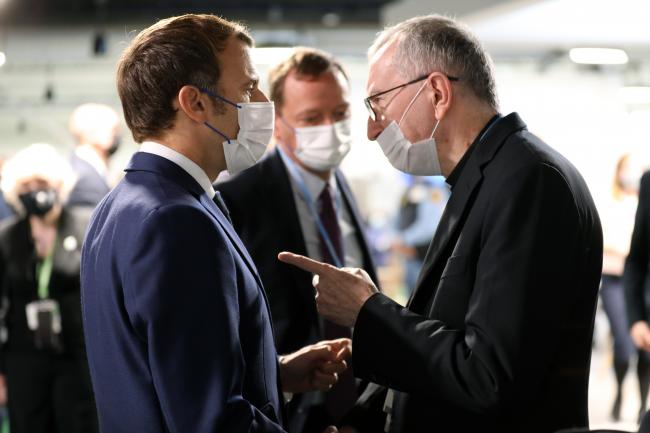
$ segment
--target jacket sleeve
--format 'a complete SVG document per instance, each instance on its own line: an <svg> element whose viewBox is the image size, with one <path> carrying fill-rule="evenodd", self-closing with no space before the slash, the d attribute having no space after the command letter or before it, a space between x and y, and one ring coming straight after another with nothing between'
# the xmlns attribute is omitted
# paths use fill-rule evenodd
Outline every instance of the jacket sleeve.
<svg viewBox="0 0 650 433"><path fill-rule="evenodd" d="M242 395L245 367L239 334L240 326L246 326L240 319L237 274L228 240L214 226L214 222L199 209L185 206L167 206L154 211L143 222L136 249L132 252L125 289L127 310L134 328L147 348L153 384L160 402L163 415L170 433L212 433L217 431L240 432L283 432L282 427L270 419Z"/></svg>
<svg viewBox="0 0 650 433"><path fill-rule="evenodd" d="M449 272L441 278L454 296L468 296L467 308L457 314L465 319L456 326L412 312L381 294L375 294L364 305L356 322L353 342L355 375L400 391L443 400L475 413L499 413L513 402L528 398L539 390L549 359L556 350L560 329L566 327L579 296L596 299L596 284L592 293L580 293L576 268L581 256L586 254L585 243L581 238L577 206L565 179L555 168L542 164L518 170L500 180L486 209L479 240L471 253L479 256L469 261L467 257L452 256L446 265L455 264L456 272ZM440 288L436 296L443 296Z"/></svg>
<svg viewBox="0 0 650 433"><path fill-rule="evenodd" d="M352 409L344 417L340 423L341 426L348 426L353 428L359 433L379 433L384 431L386 415L383 409L385 400L387 395L387 388L373 383L368 383L364 391L360 396Z"/></svg>
<svg viewBox="0 0 650 433"><path fill-rule="evenodd" d="M648 321L648 317L645 302L645 287L649 262L649 237L648 233L650 221L650 215L647 210L650 205L650 172L643 174L640 186L639 199L629 253L625 262L623 280L629 325L630 326L639 321Z"/></svg>

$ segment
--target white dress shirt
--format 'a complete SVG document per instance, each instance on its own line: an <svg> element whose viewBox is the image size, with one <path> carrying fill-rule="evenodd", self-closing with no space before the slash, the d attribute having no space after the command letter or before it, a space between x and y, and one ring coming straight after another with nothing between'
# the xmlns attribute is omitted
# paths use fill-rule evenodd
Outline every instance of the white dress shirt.
<svg viewBox="0 0 650 433"><path fill-rule="evenodd" d="M205 191L209 198L213 199L216 193L209 178L203 169L194 162L182 154L174 150L167 146L151 141L146 141L141 144L140 151L160 156L174 163L180 167L196 180L196 181Z"/></svg>
<svg viewBox="0 0 650 433"><path fill-rule="evenodd" d="M315 220L305 199L298 186L301 182L293 171L288 168L292 163L301 176L314 203L314 208L318 210L318 199L326 184L324 180L304 169L289 159L278 146L279 152L287 170L292 188L297 211L308 256L314 260L323 261L323 256L321 250L321 245L318 228ZM349 267L363 268L363 254L357 238L357 232L348 208L345 204L338 187L335 177L332 173L328 182L333 199L340 229L343 240L344 266Z"/></svg>

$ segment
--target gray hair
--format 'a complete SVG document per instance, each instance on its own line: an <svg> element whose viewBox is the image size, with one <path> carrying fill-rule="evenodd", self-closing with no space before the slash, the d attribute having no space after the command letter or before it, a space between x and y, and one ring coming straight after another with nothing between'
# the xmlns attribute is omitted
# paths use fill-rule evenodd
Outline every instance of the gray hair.
<svg viewBox="0 0 650 433"><path fill-rule="evenodd" d="M405 78L414 78L437 70L452 76L459 77L462 83L466 84L478 98L484 101L498 111L498 101L491 60L478 40L464 24L443 16L434 14L412 18L385 29L378 34L368 52L370 58L384 46L397 40L398 44L392 63Z"/></svg>
<svg viewBox="0 0 650 433"><path fill-rule="evenodd" d="M25 215L25 210L18 196L18 190L23 183L35 178L44 180L58 191L60 203L65 203L76 182L77 178L72 168L66 159L51 145L43 143L36 143L18 152L4 164L0 181L0 188L3 192L6 200L20 215Z"/></svg>

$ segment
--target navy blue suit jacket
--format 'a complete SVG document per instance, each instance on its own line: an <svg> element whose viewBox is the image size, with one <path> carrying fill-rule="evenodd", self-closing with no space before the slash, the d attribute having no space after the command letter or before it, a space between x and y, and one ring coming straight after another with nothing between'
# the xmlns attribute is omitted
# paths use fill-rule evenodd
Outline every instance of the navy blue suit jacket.
<svg viewBox="0 0 650 433"><path fill-rule="evenodd" d="M82 253L82 303L88 356L102 432L154 433L281 432L282 413L277 358L267 300L255 266L226 217L194 179L176 164L156 155L137 152L128 166L126 176L95 210Z"/></svg>

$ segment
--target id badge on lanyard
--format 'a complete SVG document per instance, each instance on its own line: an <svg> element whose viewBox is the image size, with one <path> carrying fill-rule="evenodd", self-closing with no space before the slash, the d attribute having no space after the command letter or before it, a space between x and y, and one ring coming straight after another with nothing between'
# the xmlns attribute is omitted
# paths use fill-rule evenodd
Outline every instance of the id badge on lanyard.
<svg viewBox="0 0 650 433"><path fill-rule="evenodd" d="M59 303L55 300L49 298L49 287L53 265L53 249L44 260L41 264L37 265L36 273L38 282L38 293L39 299L26 305L26 316L28 328L34 332L35 344L37 348L47 348L60 349L60 336L62 329L62 324Z"/></svg>

